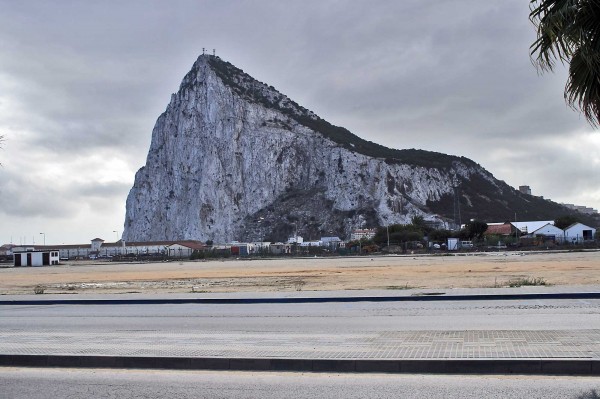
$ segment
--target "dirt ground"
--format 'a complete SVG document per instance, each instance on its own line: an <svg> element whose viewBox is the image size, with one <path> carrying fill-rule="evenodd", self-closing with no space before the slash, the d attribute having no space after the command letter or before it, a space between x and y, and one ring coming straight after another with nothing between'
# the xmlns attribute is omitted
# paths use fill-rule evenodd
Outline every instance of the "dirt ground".
<svg viewBox="0 0 600 399"><path fill-rule="evenodd" d="M246 260L176 261L153 263L122 263L91 261L72 261L58 266L38 267L16 267L0 268L0 294L33 294L36 286L42 287L45 293L134 293L245 292L272 291L344 290L423 288L430 289L472 287L476 288L508 286L510 281L527 278L539 278L551 285L577 285L600 284L600 252L540 253L508 253L464 254L449 256L390 256L327 258L261 259Z"/></svg>

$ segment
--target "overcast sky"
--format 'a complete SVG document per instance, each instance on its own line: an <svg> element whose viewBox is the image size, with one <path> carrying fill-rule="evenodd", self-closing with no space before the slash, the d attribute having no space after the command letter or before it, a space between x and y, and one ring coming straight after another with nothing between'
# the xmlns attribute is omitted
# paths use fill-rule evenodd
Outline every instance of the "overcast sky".
<svg viewBox="0 0 600 399"><path fill-rule="evenodd" d="M363 138L394 148L418 148L469 157L512 186L530 185L534 194L555 200L600 208L600 132L590 128L582 117L564 104L565 70L539 76L529 60L529 46L536 34L528 19L528 0L515 0L289 1L274 0L234 1L22 1L0 0L0 133L6 137L0 157L0 243L63 243L87 243L96 236L112 242L122 233L126 198L137 170L145 163L153 126L182 79L204 47L285 94L335 125L343 126Z"/></svg>

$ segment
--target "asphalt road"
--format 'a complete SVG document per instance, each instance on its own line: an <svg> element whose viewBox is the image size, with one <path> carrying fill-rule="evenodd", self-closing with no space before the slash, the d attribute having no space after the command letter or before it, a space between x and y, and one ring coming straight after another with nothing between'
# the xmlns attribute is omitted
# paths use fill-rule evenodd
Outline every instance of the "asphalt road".
<svg viewBox="0 0 600 399"><path fill-rule="evenodd" d="M600 383L597 378L578 377L468 376L359 374L300 373L191 372L116 370L32 369L0 368L0 398L20 399L77 398L177 398L181 399L190 398L315 398L345 399L352 398L408 398L445 399L454 398L477 399L486 398L600 399Z"/></svg>
<svg viewBox="0 0 600 399"><path fill-rule="evenodd" d="M306 332L362 331L469 330L564 330L600 329L600 300L514 300L510 301L415 302L381 303L373 302L306 304L252 304L212 305L187 304L173 305L84 305L0 306L0 329L26 329L32 332L54 331L65 329L70 331L121 330L141 330L164 331L183 330L269 332L300 330Z"/></svg>

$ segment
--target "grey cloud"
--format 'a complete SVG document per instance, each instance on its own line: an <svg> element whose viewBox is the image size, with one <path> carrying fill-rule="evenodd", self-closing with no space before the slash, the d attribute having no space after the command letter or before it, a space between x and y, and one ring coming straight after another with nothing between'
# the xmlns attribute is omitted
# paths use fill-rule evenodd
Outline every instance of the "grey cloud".
<svg viewBox="0 0 600 399"><path fill-rule="evenodd" d="M551 98L550 103L563 107L560 92L550 94L546 88L550 83L559 81L562 90L564 76L548 75L538 78L528 56L529 41L517 40L521 35L533 38L533 30L527 19L527 6L511 6L491 12L487 3L473 4L473 11L460 21L450 18L443 19L435 13L438 5L422 6L419 14L412 16L415 21L425 21L417 36L413 29L420 24L398 24L389 32L396 45L383 53L376 42L344 50L334 49L334 56L322 55L330 62L321 62L317 65L330 67L327 71L309 69L309 74L325 76L315 82L308 107L334 114L354 113L375 121L383 118L390 121L390 125L385 127L391 134L401 126L404 131L432 134L447 135L450 128L455 133L478 135L487 133L491 136L500 133L513 136L521 134L520 124L535 120L538 115L528 115L521 112L528 109L546 111L547 98ZM578 121L567 123L563 112L551 112L536 119L547 125L536 129L526 129L529 134L549 134L547 129L562 130L576 125ZM464 8L456 7L451 16L461 15ZM343 65L336 64L335 57L346 61ZM407 52L407 57L399 57L397 53ZM509 19L520 21L507 25ZM371 132L355 132L364 135ZM378 35L367 36L381 39Z"/></svg>
<svg viewBox="0 0 600 399"><path fill-rule="evenodd" d="M63 218L71 214L76 206L76 202L62 193L56 188L49 184L20 175L9 174L3 171L2 175L3 183L0 187L0 213L7 217L19 217L28 219L38 217L53 219Z"/></svg>
<svg viewBox="0 0 600 399"><path fill-rule="evenodd" d="M131 187L131 185L126 183L113 181L114 182L88 182L84 184L77 185L73 190L74 195L85 197L94 197L102 199L117 199L122 196L124 192L127 193Z"/></svg>
<svg viewBox="0 0 600 399"><path fill-rule="evenodd" d="M6 150L15 150L21 157L0 168L1 183L0 188L0 212L5 215L5 221L9 218L20 218L24 220L38 218L45 218L55 220L75 220L83 214L97 210L112 210L124 208L123 198L127 195L131 183L127 181L107 181L102 169L95 169L95 160L82 156L71 156L67 153L44 153L43 149L33 148L27 152L28 146L21 146L17 143L8 143ZM98 154L95 158L111 160L108 156Z"/></svg>

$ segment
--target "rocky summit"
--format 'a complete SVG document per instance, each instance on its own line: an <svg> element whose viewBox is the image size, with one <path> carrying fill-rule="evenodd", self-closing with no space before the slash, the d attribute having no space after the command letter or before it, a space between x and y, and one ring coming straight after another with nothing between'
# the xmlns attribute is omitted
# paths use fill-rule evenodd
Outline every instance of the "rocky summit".
<svg viewBox="0 0 600 399"><path fill-rule="evenodd" d="M323 236L339 236L346 239L354 228L410 222L412 216L422 216L427 221L445 226L475 218L491 221L513 220L516 212L521 220L548 219L565 213L565 209L556 203L518 192L467 158L413 149L391 149L362 139L343 128L332 125L269 86L256 80L236 67L214 55L202 55L197 60L155 125L146 164L136 173L135 182L127 199L123 239L127 241L149 241L190 239L216 242L282 240L295 233L313 239Z"/></svg>

